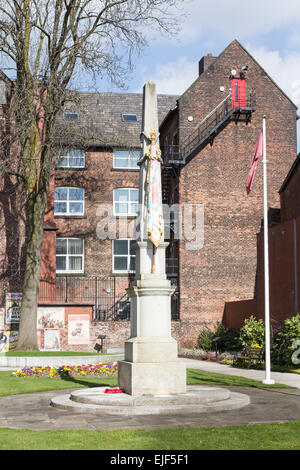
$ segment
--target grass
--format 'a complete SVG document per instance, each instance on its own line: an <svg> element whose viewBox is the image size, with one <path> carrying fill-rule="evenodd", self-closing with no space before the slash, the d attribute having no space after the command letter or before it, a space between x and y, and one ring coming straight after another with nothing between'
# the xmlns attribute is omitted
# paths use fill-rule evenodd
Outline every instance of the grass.
<svg viewBox="0 0 300 470"><path fill-rule="evenodd" d="M16 394L33 393L45 391L72 389L88 387L113 386L117 384L117 378L113 377L102 378L96 377L55 377L51 378L45 377L15 377L11 376L11 371L0 372L0 396L14 395Z"/></svg>
<svg viewBox="0 0 300 470"><path fill-rule="evenodd" d="M66 430L44 431L18 430L4 428L0 429L0 450L127 450L240 450L299 450L300 444L300 421L289 423L223 427L202 428L196 427L190 428L145 430L147 429L132 430L97 431L83 430Z"/></svg>
<svg viewBox="0 0 300 470"><path fill-rule="evenodd" d="M0 372L0 396L39 392L46 391L59 390L88 387L113 386L117 385L117 377L106 377L102 378L94 377L55 377L51 378L45 377L15 377L11 376L11 371ZM192 385L236 386L262 388L292 388L285 385L277 384L266 386L259 381L237 376L233 376L192 369L187 369L187 384Z"/></svg>
<svg viewBox="0 0 300 470"><path fill-rule="evenodd" d="M205 428L196 427L175 429L95 431L87 430L71 430L37 431L0 428L0 450L146 450L265 450L298 450L300 446L300 421L287 423ZM0 372L0 396L50 390L72 389L85 387L106 386L113 386L117 384L117 378L74 377L67 378L57 377L51 378L39 377L12 377L10 372ZM187 369L187 383L192 385L239 386L266 388L261 382L245 378L191 369ZM269 387L274 388L287 387L278 383Z"/></svg>
<svg viewBox="0 0 300 470"><path fill-rule="evenodd" d="M20 357L42 357L63 356L86 356L105 355L107 354L97 353L78 352L64 351L36 351L28 352L20 351L16 351L12 350L14 351L9 351L5 353L0 353L0 358L1 356Z"/></svg>
<svg viewBox="0 0 300 470"><path fill-rule="evenodd" d="M210 372L204 371L197 369L187 369L187 384L192 385L203 385L226 386L240 386L244 387L267 388L294 388L283 384L276 383L272 385L264 385L261 381L255 380L240 376L235 376L224 374Z"/></svg>

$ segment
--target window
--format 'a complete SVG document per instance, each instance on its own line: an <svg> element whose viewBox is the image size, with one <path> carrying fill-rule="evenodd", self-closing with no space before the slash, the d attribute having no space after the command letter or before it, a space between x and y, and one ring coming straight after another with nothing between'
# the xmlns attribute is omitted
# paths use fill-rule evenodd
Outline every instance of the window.
<svg viewBox="0 0 300 470"><path fill-rule="evenodd" d="M84 215L84 189L80 188L68 187L55 187L54 212L55 215Z"/></svg>
<svg viewBox="0 0 300 470"><path fill-rule="evenodd" d="M84 168L85 164L85 153L83 149L63 149L60 155L56 156L56 167L61 168Z"/></svg>
<svg viewBox="0 0 300 470"><path fill-rule="evenodd" d="M137 115L135 114L122 114L122 120L128 122L137 122L138 120Z"/></svg>
<svg viewBox="0 0 300 470"><path fill-rule="evenodd" d="M137 216L138 212L139 189L135 188L119 188L114 190L114 216Z"/></svg>
<svg viewBox="0 0 300 470"><path fill-rule="evenodd" d="M133 249L133 245L137 242L135 240L127 239L118 239L113 241L113 272L135 272L135 253Z"/></svg>
<svg viewBox="0 0 300 470"><path fill-rule="evenodd" d="M84 269L84 243L83 239L77 238L56 238L56 273L83 273Z"/></svg>
<svg viewBox="0 0 300 470"><path fill-rule="evenodd" d="M65 112L64 115L66 119L71 120L78 120L78 114L74 112Z"/></svg>
<svg viewBox="0 0 300 470"><path fill-rule="evenodd" d="M114 150L113 157L113 167L115 168L126 169L139 169L139 167L137 163L140 157L140 150Z"/></svg>

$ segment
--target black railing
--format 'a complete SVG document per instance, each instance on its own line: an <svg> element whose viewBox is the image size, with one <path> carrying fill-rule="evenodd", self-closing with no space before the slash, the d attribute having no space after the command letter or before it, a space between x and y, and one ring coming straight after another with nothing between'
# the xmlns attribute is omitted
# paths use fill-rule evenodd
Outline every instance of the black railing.
<svg viewBox="0 0 300 470"><path fill-rule="evenodd" d="M105 278L99 277L58 276L55 278L41 279L39 286L39 305L91 305L93 308L93 321L105 321L130 320L130 302L126 289L129 285L130 279L124 278L109 277ZM1 297L1 305L5 306L7 292L22 292L24 274L23 270L7 270L0 273ZM177 285L178 269L178 260L167 258L166 266L171 283ZM177 288L171 299L172 309L172 319L179 319L179 294Z"/></svg>
<svg viewBox="0 0 300 470"><path fill-rule="evenodd" d="M232 118L243 115L250 116L255 109L255 94L250 94L248 98L243 97L239 100L232 100L231 92L226 98L213 109L189 135L180 146L176 145L171 145L163 149L163 160L165 165L175 163L185 163L185 159L200 145L207 142L225 122Z"/></svg>
<svg viewBox="0 0 300 470"><path fill-rule="evenodd" d="M120 301L125 302L129 302L125 289L128 287L128 279L110 277L106 278L92 277L82 277L60 276L52 280L41 280L39 291L39 304L88 304L93 306L93 320L118 320L120 316Z"/></svg>
<svg viewBox="0 0 300 470"><path fill-rule="evenodd" d="M39 304L62 305L60 304L68 305L72 304L81 305L91 305L93 308L93 321L105 321L130 320L130 301L126 289L129 285L129 280L126 278L117 278L113 277L105 278L70 277L64 276L60 276L52 280L41 280L39 291ZM178 288L172 297L172 319L178 319L179 313ZM175 271L174 264L171 271ZM171 283L177 282L177 278L176 280Z"/></svg>

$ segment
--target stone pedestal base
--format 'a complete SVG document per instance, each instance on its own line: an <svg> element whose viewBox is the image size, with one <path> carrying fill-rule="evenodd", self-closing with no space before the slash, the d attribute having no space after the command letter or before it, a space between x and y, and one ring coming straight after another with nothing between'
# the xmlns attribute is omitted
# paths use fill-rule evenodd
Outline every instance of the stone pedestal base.
<svg viewBox="0 0 300 470"><path fill-rule="evenodd" d="M147 396L163 395L182 394L186 393L186 369L185 365L178 362L140 363L135 362L119 361L118 378L119 387L125 390L126 393L135 396Z"/></svg>
<svg viewBox="0 0 300 470"><path fill-rule="evenodd" d="M177 361L177 342L171 337L137 337L129 339L125 343L125 361L143 363L161 363L167 362L169 363Z"/></svg>
<svg viewBox="0 0 300 470"><path fill-rule="evenodd" d="M177 414L192 414L212 412L237 409L250 404L249 396L224 389L204 386L193 386L188 386L185 394L152 396L142 396L138 397L129 395L124 393L120 394L105 394L106 387L77 390L70 394L57 396L52 399L50 404L56 408L78 413L99 413L100 419L104 412L113 415L125 416Z"/></svg>

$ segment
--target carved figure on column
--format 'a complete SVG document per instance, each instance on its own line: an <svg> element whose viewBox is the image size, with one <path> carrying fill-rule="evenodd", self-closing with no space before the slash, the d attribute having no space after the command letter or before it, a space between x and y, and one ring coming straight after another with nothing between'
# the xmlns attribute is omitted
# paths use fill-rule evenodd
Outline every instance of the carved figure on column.
<svg viewBox="0 0 300 470"><path fill-rule="evenodd" d="M145 197L145 208L144 215L146 219L147 235L153 246L153 257L152 272L155 272L155 255L156 249L163 240L164 230L162 199L161 174L161 165L162 161L161 156L161 151L158 144L156 143L157 137L157 132L153 128L150 133L151 144L146 148L147 166L146 188Z"/></svg>

